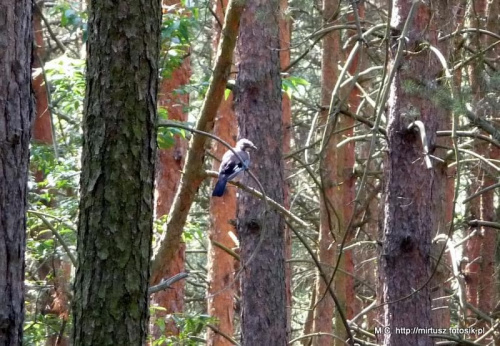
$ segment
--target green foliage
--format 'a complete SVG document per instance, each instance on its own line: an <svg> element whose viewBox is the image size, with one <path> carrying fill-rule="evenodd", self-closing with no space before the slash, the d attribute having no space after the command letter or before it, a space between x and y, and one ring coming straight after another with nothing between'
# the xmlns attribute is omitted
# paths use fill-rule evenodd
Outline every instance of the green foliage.
<svg viewBox="0 0 500 346"><path fill-rule="evenodd" d="M194 346L199 345L200 340L199 336L207 326L209 324L214 324L216 320L207 315L201 314L202 315L192 314L173 314L166 317L172 319L179 330L179 334L174 336L167 336L163 335L157 339L150 342L154 346ZM165 319L159 318L155 322L156 326L163 332L165 331Z"/></svg>
<svg viewBox="0 0 500 346"><path fill-rule="evenodd" d="M82 38L85 43L87 39L87 21L88 19L86 11L81 11L81 2L72 2L62 1L52 8L49 15L61 18L60 19L60 27L67 29L71 33L75 33L80 30L82 31Z"/></svg>
<svg viewBox="0 0 500 346"><path fill-rule="evenodd" d="M162 20L161 39L160 74L162 78L169 78L173 70L180 66L189 52L189 48L191 37L190 33L193 26L197 25L197 11L191 15L190 10L178 5L165 6Z"/></svg>
<svg viewBox="0 0 500 346"><path fill-rule="evenodd" d="M306 89L310 84L306 79L299 77L293 76L289 76L287 77L282 79L282 91L286 93L290 99L295 95L296 96L302 95L306 93Z"/></svg>
<svg viewBox="0 0 500 346"><path fill-rule="evenodd" d="M175 145L175 135L183 139L186 139L186 131L183 129L171 127L160 127L158 130L157 139L158 147L161 149L169 149ZM168 120L168 113L166 109L160 107L158 110L158 115L160 119Z"/></svg>

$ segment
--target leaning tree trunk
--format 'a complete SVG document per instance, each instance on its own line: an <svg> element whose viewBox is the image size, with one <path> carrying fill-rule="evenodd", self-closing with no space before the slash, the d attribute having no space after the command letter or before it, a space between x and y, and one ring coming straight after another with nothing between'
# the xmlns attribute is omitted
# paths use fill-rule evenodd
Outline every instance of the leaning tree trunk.
<svg viewBox="0 0 500 346"><path fill-rule="evenodd" d="M29 147L31 123L34 113L31 84L32 16L32 1L22 0L0 0L0 51L0 216L0 346L22 344L24 311L24 263L29 153Z"/></svg>
<svg viewBox="0 0 500 346"><path fill-rule="evenodd" d="M80 212L78 224L78 261L75 282L72 341L74 345L143 345L147 333L149 264L151 253L151 240L153 220L153 197L154 167L156 151L156 105L158 74L157 62L158 58L161 8L159 0L140 1L120 0L113 7L107 2L95 0L90 4L87 74L87 88L84 112Z"/></svg>
<svg viewBox="0 0 500 346"><path fill-rule="evenodd" d="M239 126L239 137L251 139L258 148L252 159L251 168L261 183L267 195L282 205L284 198L284 187L282 153L282 141L283 131L281 107L281 81L280 76L278 15L279 4L277 0L262 1L250 0L242 16L238 48L240 59L235 98L235 109ZM276 211L265 211L265 203L242 191L238 198L238 229L240 241L242 269L241 283L242 297L241 325L243 345L286 345L286 310L284 244L284 220ZM248 183L255 186L254 182L247 178Z"/></svg>
<svg viewBox="0 0 500 346"><path fill-rule="evenodd" d="M393 15L391 24L393 41L390 42L390 65L395 74L390 86L387 135L388 133L388 153L384 168L385 194L383 237L383 245L380 259L381 299L384 304L383 325L392 328L392 333L383 334L383 345L433 345L432 339L425 334L416 333L407 335L395 332L395 328L408 327L432 327L430 286L425 284L431 273L431 241L436 231L439 217L437 213L441 189L439 185L443 180L441 176L443 170L427 167L422 143L419 132L409 127L415 119L424 123L429 148L433 148L437 128L440 120L446 113L435 105L430 96L436 93L436 80L441 70L438 58L420 43L427 42L436 47L438 31L434 25L431 8L422 3L415 3L409 0L395 0L393 4ZM400 36L413 4L416 15L409 19L409 29L404 38ZM417 53L397 55L398 49Z"/></svg>

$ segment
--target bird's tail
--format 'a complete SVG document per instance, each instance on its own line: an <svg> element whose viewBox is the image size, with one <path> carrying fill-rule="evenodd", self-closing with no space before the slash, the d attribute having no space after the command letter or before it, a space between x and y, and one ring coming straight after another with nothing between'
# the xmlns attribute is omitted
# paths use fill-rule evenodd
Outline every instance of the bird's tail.
<svg viewBox="0 0 500 346"><path fill-rule="evenodd" d="M213 191L212 196L221 197L224 193L227 181L225 178L221 177L220 177L217 182Z"/></svg>

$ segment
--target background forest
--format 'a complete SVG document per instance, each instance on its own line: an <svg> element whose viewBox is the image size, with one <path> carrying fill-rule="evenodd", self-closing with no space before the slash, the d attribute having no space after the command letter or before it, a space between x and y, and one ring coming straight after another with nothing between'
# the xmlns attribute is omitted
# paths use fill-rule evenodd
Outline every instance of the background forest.
<svg viewBox="0 0 500 346"><path fill-rule="evenodd" d="M385 1L293 0L246 1L162 0L159 43L154 39L154 25L145 24L144 43L124 49L119 29L99 42L100 35L117 23L130 38L140 29L120 15L134 10L130 1L92 1L93 18L85 1L33 1L32 87L36 100L30 145L26 234L24 318L21 335L24 345L70 345L141 344L146 332L149 345L354 345L500 345L500 194L500 1L492 0ZM256 144L250 168L239 183L229 184L223 197L211 197L221 157L229 149L204 131L234 146L238 138L248 138ZM155 79L133 64L147 60L158 69L157 119L145 133L156 135L157 147L126 159L122 139L142 138L138 128L153 119L151 105L140 105L126 91L144 81L143 95L155 94ZM133 194L136 187L118 179L129 168L148 182L154 160L154 230L152 238L121 238L128 224L147 230L144 219L135 219L125 200L135 200L148 211L147 193ZM136 312L128 301L135 301L128 281L139 282L151 301L138 304L149 311L149 323L135 340L131 319L147 320L147 312ZM103 174L120 188L97 201L86 192L100 189L97 160L111 157ZM131 119L131 132L120 138L121 119L101 127L97 110L110 117ZM138 261L140 268L151 268L151 276L137 276L125 266L135 256L151 257L152 263ZM92 295L102 297L112 305L95 305L93 315L86 314L84 305ZM91 324L104 335L121 335L125 339L104 341L86 328ZM91 233L97 219L114 225L107 233ZM127 255L116 260L116 267L101 264L116 255L110 248L119 247ZM99 289L91 291L86 271L100 278ZM8 190L3 184L1 211L5 218ZM137 17L156 19L153 5L150 12L136 12ZM0 241L0 257L7 258L8 241ZM88 43L102 59L89 60ZM122 278L127 292L113 291ZM17 345L9 342L1 330L0 345ZM7 152L2 143L1 164L5 165ZM135 123L130 114L147 114ZM151 47L159 44L160 50L156 57ZM107 94L106 85L114 85L113 93ZM123 78L123 84L114 84L113 78ZM128 329L113 327L123 322Z"/></svg>

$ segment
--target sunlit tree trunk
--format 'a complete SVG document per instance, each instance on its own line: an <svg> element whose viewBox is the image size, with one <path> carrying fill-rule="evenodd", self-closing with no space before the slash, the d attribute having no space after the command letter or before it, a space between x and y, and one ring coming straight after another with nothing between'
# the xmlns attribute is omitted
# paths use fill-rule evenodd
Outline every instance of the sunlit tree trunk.
<svg viewBox="0 0 500 346"><path fill-rule="evenodd" d="M428 49L422 49L420 42L425 41L436 47L439 22L435 22L431 8L423 3L416 3L406 0L397 0L393 2L391 24L393 35L390 44L390 69L395 71L394 77L391 81L388 108L388 124L387 128L388 144L387 155L384 166L385 199L384 206L383 242L380 260L381 302L385 304L383 308L383 325L391 328L392 333L382 335L384 345L434 345L432 339L424 334L412 334L406 335L395 332L395 328L411 326L425 328L432 326L431 302L430 286L426 285L431 273L431 243L438 225L441 184L443 171L434 165L430 168L425 163L426 159L420 132L409 128L413 121L419 120L424 124L427 142L431 151L435 142L435 133L446 112L436 106L430 96L436 92L436 80L441 70L438 58ZM418 54L397 54L398 48L407 51L418 51ZM405 38L399 38L407 21L409 25ZM414 17L409 17L413 5Z"/></svg>
<svg viewBox="0 0 500 346"><path fill-rule="evenodd" d="M180 181L187 145L186 140L176 137L174 146L171 148L158 150L155 191L155 218L159 219L168 214ZM168 119L182 122L187 120L187 114L186 109L189 102L189 94L179 92L182 87L188 84L191 74L189 58L185 58L180 66L175 68L168 77L164 77L160 82L158 100L158 105L167 111ZM165 308L154 310L154 316L151 316L152 330L152 335L156 339L162 334L169 336L178 334L178 329L173 319L165 316L182 313L184 309L185 280L181 280L173 284L171 288L156 293L151 296L151 304ZM151 276L150 285L157 285L160 281L185 271L185 244L181 243L177 251L168 265L162 268ZM155 325L155 321L160 318L166 318L165 328L163 332ZM182 6L179 0L163 0L163 6Z"/></svg>
<svg viewBox="0 0 500 346"><path fill-rule="evenodd" d="M45 56L45 44L43 36L43 32L40 14L36 9L33 14L34 41L33 68L38 69L33 75L33 89L36 102L36 114L33 125L33 140L38 143L49 145L53 144L52 128L50 112L48 101L47 88L45 82L41 64Z"/></svg>
<svg viewBox="0 0 500 346"><path fill-rule="evenodd" d="M21 0L17 1L0 0L0 79L0 308L0 346L21 346L23 337L24 303L24 264L26 229L27 190L31 124L34 114L31 81L32 34L32 1Z"/></svg>
<svg viewBox="0 0 500 346"><path fill-rule="evenodd" d="M236 246L229 233L236 234L235 222L236 218L236 189L228 185L222 198L212 198L210 202L210 222L207 265L208 269L208 290L207 309L210 316L217 319L217 329L228 336L233 336L234 304L234 273L235 259L215 244L218 243L230 249ZM237 126L233 108L233 95L232 91L228 98L221 101L214 129L215 134L232 145L236 144ZM213 49L216 54L219 43L221 28L220 23L224 22L224 12L227 7L228 0L214 0L214 10L217 16L214 25L216 34L213 41ZM207 344L215 346L227 346L231 345L230 341L209 327L207 331ZM220 159L228 149L218 142L213 145L213 154ZM220 162L215 161L212 169L218 171Z"/></svg>
<svg viewBox="0 0 500 346"><path fill-rule="evenodd" d="M238 42L239 70L236 86L235 109L239 126L239 137L251 139L259 149L253 154L251 168L261 183L267 195L279 203L284 204L284 178L282 157L283 141L283 130L281 100L281 86L279 52L280 47L278 21L279 2L275 0L266 1L250 0L242 16ZM241 278L242 301L241 321L242 345L287 345L286 329L286 310L284 244L284 220L276 211L266 211L264 202L246 193L241 192L238 198L238 233L240 241L242 273ZM256 183L247 177L246 182L255 187Z"/></svg>
<svg viewBox="0 0 500 346"><path fill-rule="evenodd" d="M79 216L77 245L78 261L74 286L73 332L72 341L74 345L143 345L147 332L149 271L154 203L153 199L156 144L158 61L161 8L159 0L138 2L129 0L123 0L113 6L101 1L91 1L89 14L88 31L87 91L84 109L80 212Z"/></svg>

